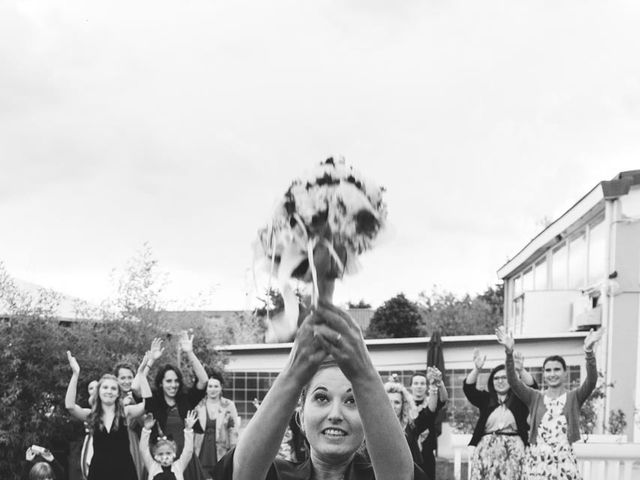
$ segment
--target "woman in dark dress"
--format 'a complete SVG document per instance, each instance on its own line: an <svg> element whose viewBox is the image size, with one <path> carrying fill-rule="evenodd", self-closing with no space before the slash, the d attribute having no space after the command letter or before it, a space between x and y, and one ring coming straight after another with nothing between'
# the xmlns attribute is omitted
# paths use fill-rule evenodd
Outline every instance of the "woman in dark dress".
<svg viewBox="0 0 640 480"><path fill-rule="evenodd" d="M335 480L424 480L425 476L421 469L414 465L402 428L392 408L379 375L371 361L359 327L347 313L329 304L321 303L318 309L306 318L299 329L287 364L277 378L254 416L239 439L236 449L229 452L216 466L216 480L307 480L320 478ZM299 465L276 457L285 431L300 397L301 403L300 422L310 447L309 459ZM361 453L366 438L367 457Z"/></svg>
<svg viewBox="0 0 640 480"><path fill-rule="evenodd" d="M429 366L426 372L415 372L411 378L411 390L418 412L411 435L417 435L423 461L420 465L429 479L435 479L436 471L436 455L438 434L436 424L437 417L448 401L448 393L444 385L441 372L435 367Z"/></svg>
<svg viewBox="0 0 640 480"><path fill-rule="evenodd" d="M93 456L89 467L88 480L137 480L137 472L130 451L128 424L130 420L143 414L146 403L124 406L121 400L121 393L119 385L115 376L107 373L99 380L91 409L79 407L75 402L80 369L78 361L67 351L68 358L72 373L65 399L65 407L75 417L87 422L93 441ZM145 378L140 384L142 396L146 399L152 395L148 383Z"/></svg>
<svg viewBox="0 0 640 480"><path fill-rule="evenodd" d="M388 396L394 410L405 432L405 435L415 464L422 465L423 460L418 443L418 436L420 432L417 432L415 426L415 420L418 414L415 403L411 395L401 383L392 381L384 384L384 388Z"/></svg>
<svg viewBox="0 0 640 480"><path fill-rule="evenodd" d="M152 413L156 421L152 438L162 435L172 439L176 442L178 448L177 455L181 454L184 443L184 421L188 411L194 409L199 402L204 397L208 376L203 366L193 351L193 336L182 331L179 345L180 351L186 354L196 375L196 383L189 389L184 388L182 372L176 367L170 364L162 366L155 377L155 389L152 396L147 402L146 411ZM192 459L184 473L185 480L199 480L207 478L196 455L193 455ZM197 423L194 429L195 433L202 433L201 427Z"/></svg>

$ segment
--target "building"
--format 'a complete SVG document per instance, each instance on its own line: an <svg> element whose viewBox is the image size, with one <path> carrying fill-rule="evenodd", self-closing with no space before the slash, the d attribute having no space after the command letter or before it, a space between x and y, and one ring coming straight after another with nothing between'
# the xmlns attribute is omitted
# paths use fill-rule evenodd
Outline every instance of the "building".
<svg viewBox="0 0 640 480"><path fill-rule="evenodd" d="M219 351L228 354L226 396L232 398L236 404L239 414L245 422L252 417L255 410L253 399L262 400L276 377L286 363L292 343L281 344L235 345L217 347ZM478 347L487 357L485 374L478 379L480 383L486 383L490 369L496 365L504 362L504 349L498 344L494 335L442 337L446 370L444 378L450 398L450 404L454 409L469 404L462 393L462 382L473 366L473 350ZM429 337L396 339L365 340L374 364L385 382L392 373L396 373L404 384L408 386L412 372L425 370ZM582 377L584 362L582 347L585 332L564 332L559 334L526 336L518 339L518 348L525 356L525 367L541 382L542 361L550 351L563 353L569 366L570 381L579 382Z"/></svg>
<svg viewBox="0 0 640 480"><path fill-rule="evenodd" d="M599 182L570 208L529 242L511 259L499 269L498 274L505 286L505 324L518 335L559 334L563 332L579 331L602 326L606 328L606 335L598 351L598 368L605 374L606 383L615 385L608 390L604 407L605 424L612 411L623 411L628 424L626 433L631 440L640 441L640 289L640 170L619 173L613 180Z"/></svg>

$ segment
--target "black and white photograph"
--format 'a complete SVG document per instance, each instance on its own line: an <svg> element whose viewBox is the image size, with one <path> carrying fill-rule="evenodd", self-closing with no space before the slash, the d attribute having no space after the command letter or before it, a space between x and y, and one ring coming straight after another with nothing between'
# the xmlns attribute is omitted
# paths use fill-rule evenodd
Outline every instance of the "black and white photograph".
<svg viewBox="0 0 640 480"><path fill-rule="evenodd" d="M442 0L190 1L69 1L0 0L0 423L0 478L8 480L559 480L640 479L640 4L629 0L499 1Z"/></svg>

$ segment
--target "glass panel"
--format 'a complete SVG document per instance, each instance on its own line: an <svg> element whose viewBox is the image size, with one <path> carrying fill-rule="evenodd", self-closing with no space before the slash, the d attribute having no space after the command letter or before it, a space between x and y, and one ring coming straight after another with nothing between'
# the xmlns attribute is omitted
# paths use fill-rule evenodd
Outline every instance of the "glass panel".
<svg viewBox="0 0 640 480"><path fill-rule="evenodd" d="M546 258L535 265L534 276L534 290L543 290L547 289L547 262Z"/></svg>
<svg viewBox="0 0 640 480"><path fill-rule="evenodd" d="M533 290L534 286L533 281L533 269L531 268L524 272L523 277L523 291L529 291Z"/></svg>
<svg viewBox="0 0 640 480"><path fill-rule="evenodd" d="M586 286L586 272L587 258L586 237L584 233L583 233L569 242L569 280L568 287L572 289L578 289Z"/></svg>
<svg viewBox="0 0 640 480"><path fill-rule="evenodd" d="M606 230L604 221L601 222L591 227L589 234L588 275L588 282L590 285L596 283L604 278L606 274L605 270L606 256Z"/></svg>
<svg viewBox="0 0 640 480"><path fill-rule="evenodd" d="M556 290L567 289L567 248L565 244L552 252L551 267L551 288Z"/></svg>
<svg viewBox="0 0 640 480"><path fill-rule="evenodd" d="M522 277L523 276L519 275L514 279L514 297L516 297L522 293Z"/></svg>

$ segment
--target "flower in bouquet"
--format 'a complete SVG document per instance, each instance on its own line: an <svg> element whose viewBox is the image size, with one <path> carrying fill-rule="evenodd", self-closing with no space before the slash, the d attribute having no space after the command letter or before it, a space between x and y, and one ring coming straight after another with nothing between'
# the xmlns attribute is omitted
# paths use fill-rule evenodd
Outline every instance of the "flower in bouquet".
<svg viewBox="0 0 640 480"><path fill-rule="evenodd" d="M357 269L357 256L373 247L376 239L386 225L387 209L383 197L384 189L367 180L358 172L346 164L343 158L328 158L306 176L293 181L277 205L273 215L268 224L258 232L258 253L266 259L271 274L277 278L285 301L285 315L294 298L290 284L291 279L298 279L312 284L312 300L315 305L322 293L319 288L323 281L339 278L345 273L354 273ZM292 338L297 324L297 319L291 319L286 333L276 336L279 341L286 337Z"/></svg>

